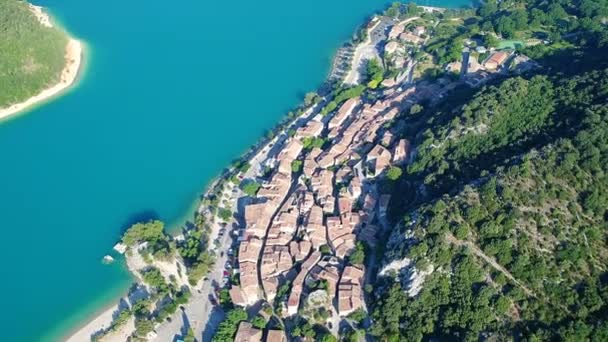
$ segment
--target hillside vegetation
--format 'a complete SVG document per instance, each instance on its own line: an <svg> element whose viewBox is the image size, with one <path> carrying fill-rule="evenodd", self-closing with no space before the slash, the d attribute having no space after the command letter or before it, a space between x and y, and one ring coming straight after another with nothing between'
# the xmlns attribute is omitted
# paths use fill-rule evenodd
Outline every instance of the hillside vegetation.
<svg viewBox="0 0 608 342"><path fill-rule="evenodd" d="M30 10L26 2L15 0L0 0L0 108L5 108L12 104L21 102L29 98L58 81L65 63L64 57L66 44L68 39L65 33L55 27L51 28L41 25L35 16Z"/></svg>
<svg viewBox="0 0 608 342"><path fill-rule="evenodd" d="M504 1L499 5L489 0L480 10L494 25L485 25L485 30L495 30L503 36L517 36L517 25L511 26L514 13L557 39L565 34L568 38L557 48L553 45L527 49L544 67L529 74L498 80L480 90L459 89L437 106L406 114L403 135L414 143L418 152L399 182L386 184L393 196L390 213L394 226L384 251L384 264L406 258L409 265L377 279L372 297L372 335L389 341L449 340L608 341L608 72L606 28L602 21L608 13L608 1L578 1ZM412 273L424 279L421 291L410 297Z"/></svg>

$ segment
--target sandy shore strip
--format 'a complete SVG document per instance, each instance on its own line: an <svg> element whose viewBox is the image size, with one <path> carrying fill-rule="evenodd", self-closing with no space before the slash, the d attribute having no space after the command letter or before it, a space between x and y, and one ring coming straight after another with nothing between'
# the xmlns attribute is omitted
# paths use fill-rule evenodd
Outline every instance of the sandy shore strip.
<svg viewBox="0 0 608 342"><path fill-rule="evenodd" d="M0 119L2 119L17 113L31 106L49 99L65 90L73 84L77 77L82 61L82 54L83 50L82 43L75 39L70 39L66 47L66 52L65 56L66 64L61 73L60 80L58 83L44 90L38 94L30 98L23 102L12 105L6 108L0 109Z"/></svg>
<svg viewBox="0 0 608 342"><path fill-rule="evenodd" d="M34 105L49 99L65 90L73 84L77 78L80 69L82 65L83 53L83 44L78 40L70 38L66 46L65 57L65 66L61 73L59 82L42 91L38 94L20 103L15 104L5 108L0 108L0 120L22 111ZM30 5L30 8L42 25L49 27L53 27L48 15L42 11L41 7Z"/></svg>
<svg viewBox="0 0 608 342"><path fill-rule="evenodd" d="M79 329L64 341L69 342L86 342L91 341L91 337L100 330L107 329L112 323L114 313L119 310L119 305L117 304L112 306L97 316ZM108 335L103 338L103 341L108 342L125 342L127 339L135 329L133 316L121 329L119 329L115 332Z"/></svg>

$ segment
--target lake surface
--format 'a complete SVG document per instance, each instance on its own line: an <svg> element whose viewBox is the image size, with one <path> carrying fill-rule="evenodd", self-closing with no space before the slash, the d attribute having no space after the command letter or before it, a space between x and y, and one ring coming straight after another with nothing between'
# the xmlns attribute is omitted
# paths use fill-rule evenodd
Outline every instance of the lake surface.
<svg viewBox="0 0 608 342"><path fill-rule="evenodd" d="M206 184L226 166L258 139L309 91L314 89L325 79L334 52L370 14L384 7L387 2L382 0L234 1L207 1L109 0L101 2L74 0L40 0L35 3L49 8L68 30L88 43L87 67L82 82L68 94L29 113L0 124L0 225L3 235L0 257L5 265L0 289L4 296L0 335L4 341L53 341L59 339L126 291L132 280L120 263L105 266L101 262L128 224L141 217L157 216L171 226L179 223L186 217ZM471 4L469 0L420 1L424 5L457 7Z"/></svg>

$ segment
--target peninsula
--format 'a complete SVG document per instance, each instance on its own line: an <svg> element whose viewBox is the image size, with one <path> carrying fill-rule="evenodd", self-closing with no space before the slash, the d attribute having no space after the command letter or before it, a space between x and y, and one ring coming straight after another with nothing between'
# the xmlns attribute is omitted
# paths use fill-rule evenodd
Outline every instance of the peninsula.
<svg viewBox="0 0 608 342"><path fill-rule="evenodd" d="M3 34L0 38L0 54L3 61L3 70L0 70L0 83L3 89L0 95L0 120L16 114L43 102L59 94L75 83L82 64L83 45L80 41L70 37L61 29L54 24L49 16L41 7L16 0L7 0L0 3L0 21L2 25Z"/></svg>
<svg viewBox="0 0 608 342"><path fill-rule="evenodd" d="M140 222L128 228L115 250L126 255L127 265L138 280L121 303L71 337L110 341L251 341L474 340L604 340L608 331L604 317L608 302L606 229L608 181L607 145L608 50L607 7L588 2L562 7L563 1L487 1L480 8L451 10L396 3L373 17L338 51L327 84L305 96L304 102L260 142L232 165L209 188L191 222L176 237L166 233L161 221Z"/></svg>

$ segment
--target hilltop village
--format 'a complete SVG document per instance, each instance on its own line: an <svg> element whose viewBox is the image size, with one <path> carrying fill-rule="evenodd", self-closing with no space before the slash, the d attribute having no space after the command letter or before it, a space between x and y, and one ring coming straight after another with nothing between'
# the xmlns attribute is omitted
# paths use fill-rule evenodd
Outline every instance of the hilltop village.
<svg viewBox="0 0 608 342"><path fill-rule="evenodd" d="M96 339L129 336L141 340L167 340L179 335L191 341L197 336L216 341L280 341L316 338L330 341L338 336L355 341L364 337L359 328L369 326L367 301L380 266L376 264L387 242L380 240L390 229L387 217L391 196L383 183L398 180L417 152L409 140L404 138L404 118L432 107L455 90L478 88L491 81L539 67L535 62L518 51L519 47L547 44L541 39L530 37L515 41L477 30L462 33L467 21L476 14L474 10L448 10L410 5L394 5L383 14L372 17L351 42L338 50L329 78L329 87L307 95L302 106L215 182L205 195L193 225L184 229L184 234L174 238L163 234L161 225L154 223L130 228L123 238L129 266L144 285L146 304L128 299L129 307L112 315L121 318L95 332ZM187 336L179 318L178 303L188 324ZM408 294L415 295L420 287L413 285ZM155 310L137 310L138 305L145 309L155 304ZM422 284L423 279L412 279L412 283Z"/></svg>
<svg viewBox="0 0 608 342"><path fill-rule="evenodd" d="M345 70L333 70L332 76L343 75L342 82L352 81L354 95L335 106L330 102L317 114L291 133L279 150L264 162L265 170L272 170L267 178L255 179L262 184L254 199L244 207L244 225L239 235L239 244L232 271L238 273L238 281L228 285L231 301L234 305L246 308L260 308L259 315L269 318L272 311L293 325L287 329L293 331L302 317L310 324L323 324L332 335L338 335L342 320L351 321L365 314L366 270L364 254L378 248L377 233L387 225L386 215L391 196L382 192L377 185L378 178L399 178L403 168L414 153L408 140L398 137L401 130L398 118L420 103L433 103L458 86L478 87L495 77L536 67L531 60L512 49L497 49L484 46L472 39L465 42L459 60L442 65L443 75L430 80L424 73L436 66L424 65L424 58L414 58L433 37L433 30L439 23L434 15L428 20L415 15L404 20L377 15L367 24L364 41L351 49L349 62L353 65ZM284 341L286 337L273 329L264 333L247 322L240 322L236 336L236 341L271 341ZM342 49L337 57L342 59L350 53ZM426 8L429 13L442 10ZM336 62L333 67L340 68L340 62ZM364 95L361 85L366 82ZM336 109L327 113L327 107Z"/></svg>

